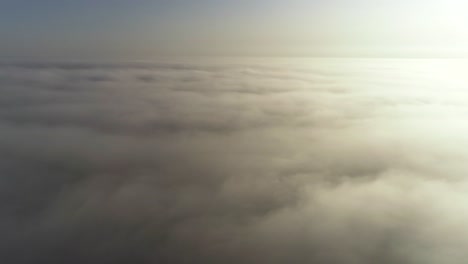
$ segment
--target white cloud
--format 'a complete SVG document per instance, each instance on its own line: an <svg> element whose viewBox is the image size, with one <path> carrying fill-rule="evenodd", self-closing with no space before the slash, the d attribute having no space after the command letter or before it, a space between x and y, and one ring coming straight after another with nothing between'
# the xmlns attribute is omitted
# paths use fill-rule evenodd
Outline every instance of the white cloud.
<svg viewBox="0 0 468 264"><path fill-rule="evenodd" d="M455 71L441 71L449 65L463 66L459 62L429 61L330 60L292 61L271 60L245 63L195 63L97 65L89 64L5 64L0 67L0 182L1 232L3 236L0 256L9 263L375 263L464 263L468 242L465 238L467 173L468 126L463 125L468 99L462 87L467 81Z"/></svg>

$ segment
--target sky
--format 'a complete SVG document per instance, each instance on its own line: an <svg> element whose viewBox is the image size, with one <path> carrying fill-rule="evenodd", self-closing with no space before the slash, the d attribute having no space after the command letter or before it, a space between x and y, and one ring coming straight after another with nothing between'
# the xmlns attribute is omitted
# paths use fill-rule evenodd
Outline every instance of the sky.
<svg viewBox="0 0 468 264"><path fill-rule="evenodd" d="M375 264L465 264L468 257L468 90L468 60L427 57L463 57L468 46L467 5L460 0L431 1L335 0L317 1L295 0L171 0L163 1L133 0L0 0L0 261L9 264L178 264L197 263L254 264L260 263Z"/></svg>
<svg viewBox="0 0 468 264"><path fill-rule="evenodd" d="M405 56L462 54L468 41L467 19L463 12L468 6L463 0L409 0L405 1L363 0L292 0L288 1L272 0L170 0L112 0L84 0L78 1L64 0L0 0L0 57L111 58L149 58L157 56L175 55L179 56L192 55L302 56L369 55L401 55Z"/></svg>

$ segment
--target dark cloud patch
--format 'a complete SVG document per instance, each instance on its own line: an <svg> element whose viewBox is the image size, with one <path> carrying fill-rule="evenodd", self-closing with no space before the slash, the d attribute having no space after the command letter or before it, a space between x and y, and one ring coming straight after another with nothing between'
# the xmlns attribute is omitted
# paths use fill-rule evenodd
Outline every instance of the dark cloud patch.
<svg viewBox="0 0 468 264"><path fill-rule="evenodd" d="M251 62L132 63L124 64L58 63L2 63L0 70L0 260L14 264L51 263L228 263L463 263L467 260L465 227L467 206L466 155L468 128L462 121L467 109L466 93L460 89L465 80L459 76L436 75L439 71L423 62L409 64L404 61L355 60L267 61ZM446 93L439 89L440 83L446 84Z"/></svg>

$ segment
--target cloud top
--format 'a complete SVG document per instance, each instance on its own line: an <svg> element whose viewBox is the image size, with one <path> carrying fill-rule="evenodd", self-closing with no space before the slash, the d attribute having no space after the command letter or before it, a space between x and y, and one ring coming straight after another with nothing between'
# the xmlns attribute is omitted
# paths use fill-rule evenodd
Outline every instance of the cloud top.
<svg viewBox="0 0 468 264"><path fill-rule="evenodd" d="M2 63L0 67L0 206L1 259L8 263L28 264L35 263L335 263L465 263L468 243L465 226L468 219L466 169L468 129L463 120L467 112L468 98L463 88L467 81L450 66L460 68L460 62L413 60L335 60L301 61L204 62L145 64L23 63Z"/></svg>

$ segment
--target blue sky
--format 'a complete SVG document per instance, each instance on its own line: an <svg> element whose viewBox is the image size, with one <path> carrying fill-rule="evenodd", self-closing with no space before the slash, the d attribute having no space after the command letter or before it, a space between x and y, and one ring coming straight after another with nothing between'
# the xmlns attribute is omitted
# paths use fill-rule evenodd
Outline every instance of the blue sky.
<svg viewBox="0 0 468 264"><path fill-rule="evenodd" d="M467 5L460 0L410 0L406 1L362 0L339 0L317 1L295 0L286 1L274 0L154 0L79 0L0 0L0 57L110 58L149 58L164 55L325 55L333 54L394 53L398 50L456 50L466 44L466 20L460 10L466 10Z"/></svg>

